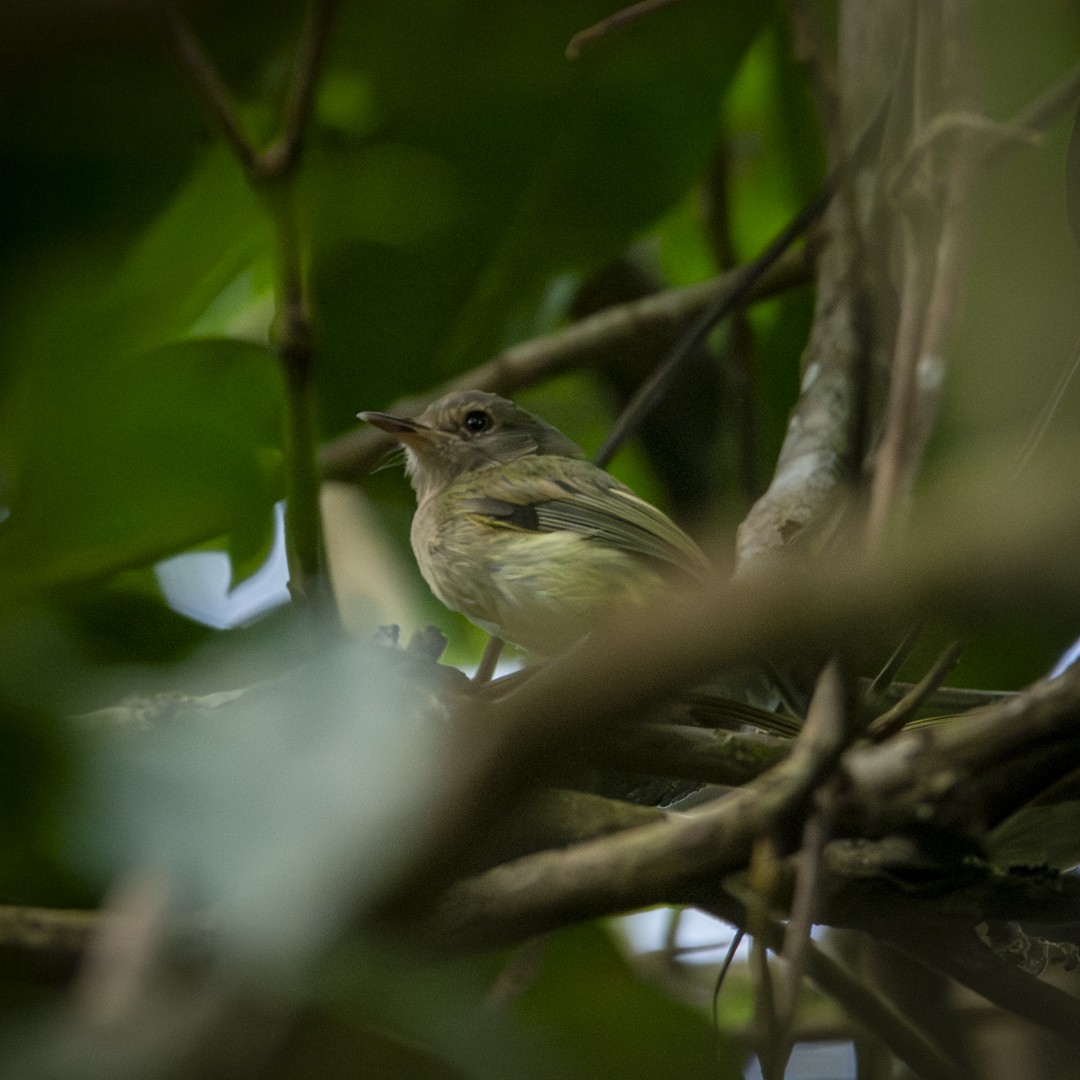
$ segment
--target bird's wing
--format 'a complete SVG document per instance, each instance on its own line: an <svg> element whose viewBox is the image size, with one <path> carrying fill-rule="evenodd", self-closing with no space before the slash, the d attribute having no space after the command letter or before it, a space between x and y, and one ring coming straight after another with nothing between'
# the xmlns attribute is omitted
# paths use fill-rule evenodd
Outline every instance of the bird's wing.
<svg viewBox="0 0 1080 1080"><path fill-rule="evenodd" d="M586 462L566 461L560 476L544 475L537 465L546 459L539 458L527 463L518 462L499 470L487 487L488 495L467 500L468 510L497 525L526 532L573 532L607 546L661 560L696 575L708 575L712 567L697 545L663 513L639 497L608 474Z"/></svg>

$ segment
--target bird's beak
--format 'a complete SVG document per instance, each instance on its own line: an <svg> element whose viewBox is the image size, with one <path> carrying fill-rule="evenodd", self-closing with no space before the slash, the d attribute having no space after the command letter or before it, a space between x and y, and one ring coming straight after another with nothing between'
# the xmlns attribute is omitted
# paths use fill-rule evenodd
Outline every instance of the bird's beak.
<svg viewBox="0 0 1080 1080"><path fill-rule="evenodd" d="M419 448L430 444L435 433L429 428L413 419L395 416L377 411L365 411L357 414L358 418L383 430L399 441L408 446Z"/></svg>

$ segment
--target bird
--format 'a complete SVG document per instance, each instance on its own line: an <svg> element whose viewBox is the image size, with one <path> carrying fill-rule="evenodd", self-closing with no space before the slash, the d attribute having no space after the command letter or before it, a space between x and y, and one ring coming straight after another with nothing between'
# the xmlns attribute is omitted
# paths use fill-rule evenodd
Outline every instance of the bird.
<svg viewBox="0 0 1080 1080"><path fill-rule="evenodd" d="M650 594L674 580L708 580L714 569L698 545L664 513L585 457L580 447L551 424L503 397L477 389L447 393L413 418L372 411L358 413L360 419L386 432L404 446L406 469L418 501L411 528L411 544L422 575L439 601L491 634L515 644L537 659L557 655L602 624L616 606L645 604Z"/></svg>

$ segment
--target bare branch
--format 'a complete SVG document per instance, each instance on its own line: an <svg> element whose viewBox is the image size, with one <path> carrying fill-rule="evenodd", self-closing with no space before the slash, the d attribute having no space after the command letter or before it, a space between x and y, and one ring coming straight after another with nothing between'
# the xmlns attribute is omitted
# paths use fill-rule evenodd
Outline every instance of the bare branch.
<svg viewBox="0 0 1080 1080"><path fill-rule="evenodd" d="M853 476L859 449L871 435L872 417L859 419L857 412L875 397L874 370L858 333L870 312L859 299L860 275L867 269L861 236L863 228L880 227L883 181L865 185L871 204L847 206L839 199L830 209L826 224L830 241L819 260L817 310L803 364L804 382L770 487L738 530L739 567L786 545L810 525L827 533L838 518L847 480ZM948 226L923 266L909 265L905 329L897 335L898 342L912 342L903 369L907 383L895 391L897 413L916 417L912 436L894 429L893 443L906 446L913 436L916 461L934 424L942 374L943 344L955 302L961 264L962 202L973 178L968 170L953 171L946 199ZM1080 65L1005 125L990 124L977 137L972 152L981 166L989 166L1027 143L1014 137L1014 132L1040 132L1067 109L1080 93ZM866 23L854 15L847 32L852 39L845 55L844 85L853 100L845 100L847 110L879 93L882 70L874 44L863 39ZM892 474L879 483L878 505L890 504L900 482L898 457L881 467ZM930 117L928 127L937 145L947 130L956 134L957 125L940 126L940 118ZM908 149L893 131L885 139L897 154ZM867 250L886 251L890 244L879 236ZM886 292L888 275L878 272L878 293ZM879 336L888 325L877 310ZM885 47L896 51L895 35ZM916 302L920 289L925 293L922 303ZM883 18L872 25L887 28Z"/></svg>
<svg viewBox="0 0 1080 1080"><path fill-rule="evenodd" d="M651 775L725 786L735 786L754 778L776 763L790 751L790 740L761 735L713 730L685 725L662 724L644 724L622 732L618 738L586 750L586 760L595 767L636 771Z"/></svg>
<svg viewBox="0 0 1080 1080"><path fill-rule="evenodd" d="M856 979L840 964L826 955L811 942L805 951L808 976L853 1017L882 1039L895 1055L911 1067L922 1080L962 1080L959 1067L945 1056L922 1031L909 1022L898 1010L871 987ZM744 904L729 894L722 894L706 906L708 910L733 925L748 928L749 918ZM773 921L760 929L769 948L778 952L783 938L783 928Z"/></svg>
<svg viewBox="0 0 1080 1080"><path fill-rule="evenodd" d="M963 644L955 641L945 649L920 681L890 708L879 716L869 725L868 734L876 740L887 738L904 727L912 718L925 701L933 694L958 662L963 651Z"/></svg>
<svg viewBox="0 0 1080 1080"><path fill-rule="evenodd" d="M308 9L303 37L298 51L283 119L281 135L260 154L259 168L266 177L280 177L292 171L296 166L311 116L319 74L340 0L315 0Z"/></svg>
<svg viewBox="0 0 1080 1080"><path fill-rule="evenodd" d="M643 906L660 896L675 897L693 881L729 872L746 861L755 838L773 829L782 817L807 796L834 765L844 744L843 727L830 723L823 704L811 712L789 755L766 773L722 797L706 809L580 845L559 854L547 852L521 859L474 879L451 886L438 907L439 932L454 940L476 926L476 915L497 897L500 931L537 933L561 924L571 914L578 919ZM439 842L438 864L433 862L434 850L425 850L416 866L380 908L385 917L400 918L399 900L407 898L413 911L418 897L428 895L448 878L447 848L461 841L442 834ZM466 913L468 925L455 923L459 913ZM821 693L829 697L835 689L827 684ZM515 914L519 911L525 923L516 923Z"/></svg>
<svg viewBox="0 0 1080 1080"><path fill-rule="evenodd" d="M704 342L713 328L729 314L744 304L757 283L779 260L790 247L806 234L822 217L836 193L850 178L855 170L876 150L887 111L882 106L859 136L849 156L840 161L823 182L819 190L769 243L758 257L735 272L729 288L688 329L667 358L642 385L616 421L594 459L599 466L606 466L621 446L635 433L644 417L667 391L672 381L687 361Z"/></svg>
<svg viewBox="0 0 1080 1080"><path fill-rule="evenodd" d="M651 295L639 300L607 308L552 334L516 345L493 359L454 378L423 395L398 401L389 407L393 413L413 414L451 390L473 388L507 395L566 372L604 363L630 347L662 352L709 306L729 291L738 271L699 284ZM324 479L356 479L368 473L391 445L391 440L382 433L365 426L347 434L324 447L321 456ZM754 303L809 282L815 249L790 251L757 283L748 300Z"/></svg>
<svg viewBox="0 0 1080 1080"><path fill-rule="evenodd" d="M639 20L654 12L676 4L679 0L640 0L640 1L575 34L565 49L567 59L576 59L589 47L602 38Z"/></svg>
<svg viewBox="0 0 1080 1080"><path fill-rule="evenodd" d="M1044 531L1032 548L998 535L988 562L990 531L951 504L948 540L928 525L917 530L923 557L909 555L871 570L860 559L833 559L811 583L806 575L782 574L749 583L735 582L651 609L647 617L614 625L609 636L592 640L538 672L496 704L464 716L427 837L407 874L380 907L387 914L414 911L455 876L455 866L491 821L503 816L530 784L543 783L589 746L601 744L717 664L800 636L837 642L849 634L865 642L867 627L905 619L932 599L944 610L992 610L1004 603L1026 603L1032 611L1070 595L1080 604L1073 538L1080 526L1073 515L1054 540ZM837 805L835 828L850 834L874 836L928 822L973 836L1006 816L1078 763L1080 675L1078 671L937 728L907 731L880 745L853 749L843 758L848 787ZM574 913L578 918L664 900L675 901L694 878L732 868L744 861L752 839L802 787L806 745L747 787L724 797L708 814L578 847L558 857L549 853L493 871L496 878L461 886L446 926L466 934L465 912L504 910L511 932L543 930ZM1029 527L1037 518L1031 512L1018 512L1015 524ZM956 543L961 524L973 546ZM1025 552L1041 551L1037 567Z"/></svg>
<svg viewBox="0 0 1080 1080"><path fill-rule="evenodd" d="M237 116L235 104L226 84L179 12L179 0L168 0L164 10L179 54L188 74L211 113L220 130L249 177L255 173L258 153L245 134Z"/></svg>

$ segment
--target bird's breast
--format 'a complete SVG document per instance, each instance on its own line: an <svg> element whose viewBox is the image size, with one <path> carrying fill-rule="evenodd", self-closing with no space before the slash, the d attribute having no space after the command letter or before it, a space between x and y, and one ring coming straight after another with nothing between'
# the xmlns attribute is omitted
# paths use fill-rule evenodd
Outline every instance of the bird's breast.
<svg viewBox="0 0 1080 1080"><path fill-rule="evenodd" d="M557 653L587 632L615 604L640 601L662 578L631 553L599 543L584 534L562 530L533 533L490 523L481 516L452 511L436 497L419 507L413 521L411 541L421 573L436 596L448 607L459 612L484 629L539 654Z"/></svg>

